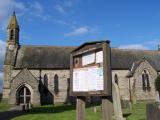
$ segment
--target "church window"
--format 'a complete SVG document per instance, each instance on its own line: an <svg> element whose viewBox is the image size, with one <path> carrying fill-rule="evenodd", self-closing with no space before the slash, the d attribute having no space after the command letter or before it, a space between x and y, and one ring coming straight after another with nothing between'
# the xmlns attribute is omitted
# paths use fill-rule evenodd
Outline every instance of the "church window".
<svg viewBox="0 0 160 120"><path fill-rule="evenodd" d="M14 30L11 30L10 35L10 40L13 40L14 38Z"/></svg>
<svg viewBox="0 0 160 120"><path fill-rule="evenodd" d="M48 78L46 74L44 75L44 79L43 83L46 88L48 88Z"/></svg>
<svg viewBox="0 0 160 120"><path fill-rule="evenodd" d="M44 75L43 84L43 92L46 94L48 94L49 90L48 92L48 78L47 74Z"/></svg>
<svg viewBox="0 0 160 120"><path fill-rule="evenodd" d="M68 78L67 81L67 91L69 91L70 87L70 78Z"/></svg>
<svg viewBox="0 0 160 120"><path fill-rule="evenodd" d="M145 69L142 74L142 84L143 90L145 90L146 92L146 90L150 91L150 86L149 75L147 71Z"/></svg>
<svg viewBox="0 0 160 120"><path fill-rule="evenodd" d="M114 79L115 82L118 86L118 76L119 75L115 74Z"/></svg>
<svg viewBox="0 0 160 120"><path fill-rule="evenodd" d="M59 78L57 74L54 76L54 91L56 95L58 94L59 90Z"/></svg>

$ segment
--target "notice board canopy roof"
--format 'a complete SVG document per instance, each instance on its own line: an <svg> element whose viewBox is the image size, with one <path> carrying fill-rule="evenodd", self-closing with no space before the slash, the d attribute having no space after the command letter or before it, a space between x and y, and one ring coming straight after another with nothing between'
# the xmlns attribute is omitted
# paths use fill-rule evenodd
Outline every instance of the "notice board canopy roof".
<svg viewBox="0 0 160 120"><path fill-rule="evenodd" d="M70 53L72 53L82 49L85 49L85 46L91 46L96 44L100 44L105 42L109 44L111 42L108 40L103 40L99 41L92 41L86 42L75 49Z"/></svg>

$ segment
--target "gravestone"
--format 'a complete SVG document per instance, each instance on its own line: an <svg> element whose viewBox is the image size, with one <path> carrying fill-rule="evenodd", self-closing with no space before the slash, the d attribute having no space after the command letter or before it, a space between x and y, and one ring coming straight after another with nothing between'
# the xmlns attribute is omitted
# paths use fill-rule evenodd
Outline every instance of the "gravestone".
<svg viewBox="0 0 160 120"><path fill-rule="evenodd" d="M160 102L160 98L159 93L160 92L156 91L156 102Z"/></svg>
<svg viewBox="0 0 160 120"><path fill-rule="evenodd" d="M117 84L113 82L112 85L112 91L113 101L114 115L114 119L117 120L125 120L125 118L123 118L122 110L121 106L120 97L119 89Z"/></svg>

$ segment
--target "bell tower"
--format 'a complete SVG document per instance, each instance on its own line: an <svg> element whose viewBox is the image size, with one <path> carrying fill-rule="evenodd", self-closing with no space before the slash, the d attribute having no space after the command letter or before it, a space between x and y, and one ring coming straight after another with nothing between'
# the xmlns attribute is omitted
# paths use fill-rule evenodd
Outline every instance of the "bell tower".
<svg viewBox="0 0 160 120"><path fill-rule="evenodd" d="M8 48L12 50L12 48L13 50L15 46L16 48L19 44L19 30L20 32L19 26L17 20L15 10L13 13L13 15L12 15L7 28L7 42Z"/></svg>
<svg viewBox="0 0 160 120"><path fill-rule="evenodd" d="M19 47L19 31L20 31L16 16L15 12L14 11L12 16L7 27L7 42L5 58L3 67L4 69L3 68L4 73L3 86L3 96L2 100L4 101L8 101L10 99L11 83L11 78L12 80L11 74L14 67L14 64L15 60L14 62L17 52L17 51Z"/></svg>

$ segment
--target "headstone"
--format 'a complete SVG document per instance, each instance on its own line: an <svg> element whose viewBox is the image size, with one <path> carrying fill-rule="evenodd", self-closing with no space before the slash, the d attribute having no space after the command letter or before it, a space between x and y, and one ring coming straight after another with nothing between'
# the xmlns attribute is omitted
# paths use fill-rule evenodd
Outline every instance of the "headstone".
<svg viewBox="0 0 160 120"><path fill-rule="evenodd" d="M125 118L123 118L122 110L121 106L120 97L119 89L117 84L113 82L112 85L112 89L113 101L114 115L114 119L117 120L125 120Z"/></svg>
<svg viewBox="0 0 160 120"><path fill-rule="evenodd" d="M96 113L97 111L97 109L95 105L93 108L93 112Z"/></svg>
<svg viewBox="0 0 160 120"><path fill-rule="evenodd" d="M160 102L160 98L159 93L160 92L156 91L156 102Z"/></svg>

